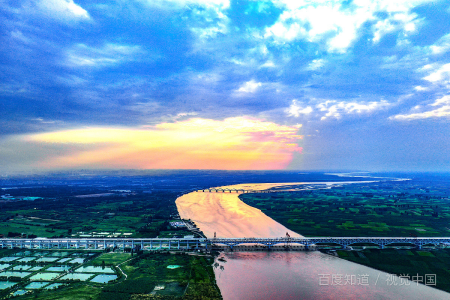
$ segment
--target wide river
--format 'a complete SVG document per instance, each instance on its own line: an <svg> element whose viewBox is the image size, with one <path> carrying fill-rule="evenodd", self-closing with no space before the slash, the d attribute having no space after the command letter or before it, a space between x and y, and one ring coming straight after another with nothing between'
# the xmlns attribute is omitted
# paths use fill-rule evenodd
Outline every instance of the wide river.
<svg viewBox="0 0 450 300"><path fill-rule="evenodd" d="M428 299L450 299L450 294L438 290L434 288L399 278L383 272L315 251L309 252L244 252L222 253L215 263L215 271L217 283L225 300L270 299ZM207 237L213 237L215 232L217 237L284 237L287 231L292 237L301 235L293 232L270 218L259 210L243 203L238 197L240 193L192 192L177 199L176 204L181 218L193 220ZM275 184L245 184L222 187L235 189L262 190L274 187L313 183L277 183ZM342 184L354 182L338 182Z"/></svg>

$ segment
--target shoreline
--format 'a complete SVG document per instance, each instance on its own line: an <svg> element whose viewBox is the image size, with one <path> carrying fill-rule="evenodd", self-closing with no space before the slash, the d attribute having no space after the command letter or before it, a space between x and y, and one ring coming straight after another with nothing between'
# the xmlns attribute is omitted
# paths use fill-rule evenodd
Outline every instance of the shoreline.
<svg viewBox="0 0 450 300"><path fill-rule="evenodd" d="M191 192L180 197L175 201L179 215L183 219L188 219L195 223L207 238L219 237L224 238L267 237L273 238L278 237L285 237L287 232L292 237L303 237L302 235L289 229L268 216L260 210L245 203L238 197L243 192L229 193L203 192ZM278 183L248 183L216 187L215 188L239 189L259 191L277 187L307 185L322 185L328 188L334 185L358 183L371 183L376 181L331 181L326 182L300 182ZM285 191L295 191L296 189L289 188Z"/></svg>

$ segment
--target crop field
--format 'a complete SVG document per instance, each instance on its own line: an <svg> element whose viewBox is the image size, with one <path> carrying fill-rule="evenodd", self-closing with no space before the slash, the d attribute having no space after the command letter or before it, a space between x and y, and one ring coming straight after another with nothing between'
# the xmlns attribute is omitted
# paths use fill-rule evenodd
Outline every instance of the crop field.
<svg viewBox="0 0 450 300"><path fill-rule="evenodd" d="M295 192L281 192L265 194L246 194L240 195L241 200L248 204L261 210L270 217L292 230L305 236L385 236L416 237L450 236L450 199L449 201L450 190L449 186L428 186L426 182L406 181L384 182L350 184L324 189L307 190Z"/></svg>
<svg viewBox="0 0 450 300"><path fill-rule="evenodd" d="M177 193L169 191L157 191L150 193L139 192L102 194L103 189L73 189L69 191L64 187L55 186L46 188L45 194L39 190L41 197L33 201L13 201L0 203L0 236L9 237L92 237L151 237L162 236L167 237L189 235L189 231L171 227L168 222L172 216L177 214L175 203ZM29 193L28 189L18 189L13 191L18 194ZM43 197L49 193L53 197ZM88 194L85 198L82 194Z"/></svg>

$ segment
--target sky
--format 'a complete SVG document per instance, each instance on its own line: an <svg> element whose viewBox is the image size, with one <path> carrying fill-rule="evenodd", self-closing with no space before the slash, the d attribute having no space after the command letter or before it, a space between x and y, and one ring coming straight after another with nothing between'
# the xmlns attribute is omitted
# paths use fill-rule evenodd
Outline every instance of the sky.
<svg viewBox="0 0 450 300"><path fill-rule="evenodd" d="M250 1L206 0L115 0L109 1L65 0L0 0L0 173L37 172L70 169L135 169L320 170L411 171L448 171L450 166L450 6L449 1L404 0L306 1L298 0Z"/></svg>

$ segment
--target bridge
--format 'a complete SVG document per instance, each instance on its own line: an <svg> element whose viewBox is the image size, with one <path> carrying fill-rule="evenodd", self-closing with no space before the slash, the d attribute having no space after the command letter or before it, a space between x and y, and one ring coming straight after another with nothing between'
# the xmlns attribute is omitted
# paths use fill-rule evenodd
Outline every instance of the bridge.
<svg viewBox="0 0 450 300"><path fill-rule="evenodd" d="M361 244L378 246L382 249L389 245L408 244L412 246L415 246L420 249L425 245L432 245L436 246L441 244L450 245L450 237L432 237L428 238L398 237L332 237L288 238L281 238L223 238L211 239L207 242L217 245L226 245L232 249L234 246L246 244L263 245L269 249L273 246L279 244L288 245L286 246L297 244L302 245L307 249L313 245L335 245L345 247Z"/></svg>
<svg viewBox="0 0 450 300"><path fill-rule="evenodd" d="M205 189L197 190L194 192L207 192L214 193L212 192L219 193L233 193L231 192L240 193L269 193L278 192L280 191L272 190L249 190L243 189L223 188L207 188Z"/></svg>
<svg viewBox="0 0 450 300"><path fill-rule="evenodd" d="M87 250L124 249L146 250L150 251L155 250L175 250L188 251L206 249L211 249L212 246L224 246L228 247L232 250L234 246L243 245L258 245L266 247L269 251L274 245L282 245L287 246L296 245L303 245L306 250L311 246L324 245L334 245L344 247L360 244L377 246L383 248L390 245L407 244L421 249L424 245L450 245L450 237L422 237L418 238L410 237L324 237L296 238L284 237L282 238L215 238L211 239L201 238L94 238L79 238L33 239L12 239L8 238L0 239L0 248L46 249L83 249Z"/></svg>
<svg viewBox="0 0 450 300"><path fill-rule="evenodd" d="M13 248L36 249L76 249L95 250L116 249L123 249L127 248L131 249L154 250L190 250L205 249L207 245L207 239L203 238L141 238L143 239L135 238L66 238L46 239L42 238L32 239L0 239L0 248Z"/></svg>

